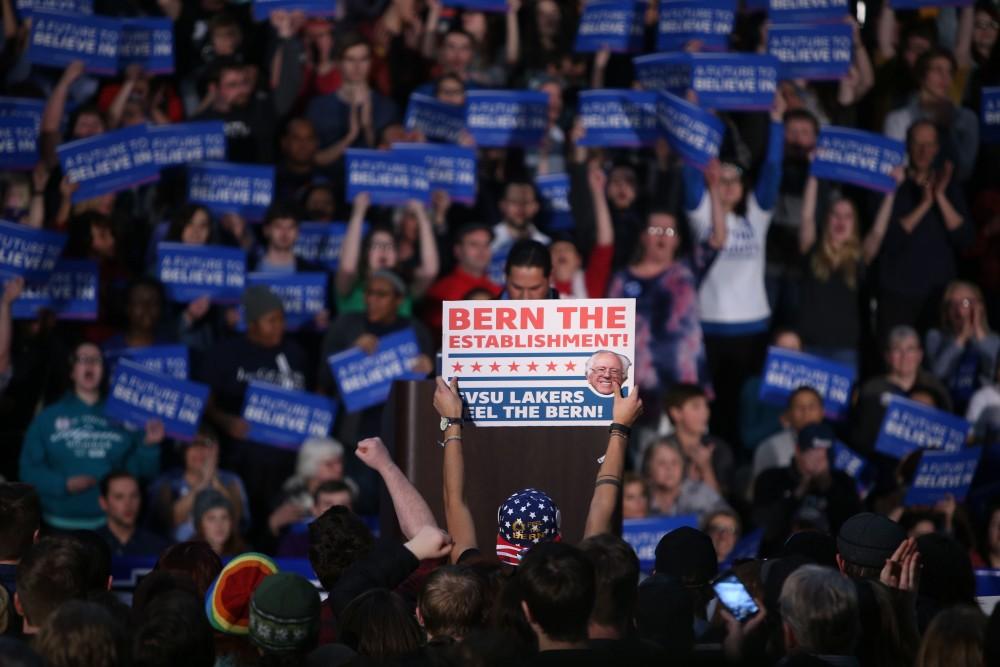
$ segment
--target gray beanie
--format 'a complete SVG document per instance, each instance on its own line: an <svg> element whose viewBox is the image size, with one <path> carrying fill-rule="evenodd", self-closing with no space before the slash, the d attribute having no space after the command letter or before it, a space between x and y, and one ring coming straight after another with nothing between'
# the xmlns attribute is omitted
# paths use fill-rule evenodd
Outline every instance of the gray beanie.
<svg viewBox="0 0 1000 667"><path fill-rule="evenodd" d="M277 310L283 310L283 301L276 295L265 285L254 285L247 288L242 295L242 302L246 323L254 322L270 312Z"/></svg>
<svg viewBox="0 0 1000 667"><path fill-rule="evenodd" d="M234 509L232 503L226 495L213 488L208 488L199 492L195 498L192 510L192 518L194 526L197 527L205 513L212 509L219 508L224 508L229 512L230 516L234 516Z"/></svg>

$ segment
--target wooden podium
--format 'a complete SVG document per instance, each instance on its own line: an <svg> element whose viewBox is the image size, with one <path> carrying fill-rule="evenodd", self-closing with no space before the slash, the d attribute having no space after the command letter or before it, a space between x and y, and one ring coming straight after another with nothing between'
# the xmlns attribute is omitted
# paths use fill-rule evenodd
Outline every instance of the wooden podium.
<svg viewBox="0 0 1000 667"><path fill-rule="evenodd" d="M477 427L467 423L463 430L466 494L476 524L478 543L485 553L491 553L495 544L497 510L510 494L523 488L533 487L547 493L560 509L563 539L570 543L581 541L599 464L596 460L605 453L609 434L605 427ZM399 466L427 501L441 527L445 527L442 491L443 450L437 443L442 437L439 425L440 419L432 404L435 385L434 380L395 382L383 416L383 440ZM392 505L383 487L380 506L383 532L388 535L398 534L398 526Z"/></svg>

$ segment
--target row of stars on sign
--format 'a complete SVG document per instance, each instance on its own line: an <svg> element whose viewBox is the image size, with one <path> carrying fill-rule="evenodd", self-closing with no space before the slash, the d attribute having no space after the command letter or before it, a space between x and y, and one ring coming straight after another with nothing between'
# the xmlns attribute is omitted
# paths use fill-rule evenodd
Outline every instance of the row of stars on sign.
<svg viewBox="0 0 1000 667"><path fill-rule="evenodd" d="M521 365L516 362L511 362L507 364L502 364L495 362L484 365L492 372L499 372L504 365L512 372L516 372L520 370ZM470 372L483 372L484 364L477 363L469 364ZM548 362L545 366L548 372L558 372L558 364L554 362ZM452 371L455 373L462 373L465 365L456 362L452 364ZM575 372L576 367L576 363L571 361L563 364L567 372ZM533 362L524 365L528 371L533 372L537 371L540 365Z"/></svg>

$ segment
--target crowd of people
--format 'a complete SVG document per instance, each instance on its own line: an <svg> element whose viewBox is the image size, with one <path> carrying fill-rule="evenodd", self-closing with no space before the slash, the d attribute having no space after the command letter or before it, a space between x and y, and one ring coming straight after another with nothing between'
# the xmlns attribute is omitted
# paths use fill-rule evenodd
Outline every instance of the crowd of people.
<svg viewBox="0 0 1000 667"><path fill-rule="evenodd" d="M1000 569L1000 304L1000 153L983 130L982 90L1000 84L1000 6L991 2L910 10L851 1L852 59L848 74L836 81L782 80L769 111L716 113L726 130L718 158L700 170L685 162L664 138L638 148L590 148L576 105L581 90L638 88L631 54L573 51L584 1L510 0L494 11L443 0L342 0L330 17L281 8L255 20L252 4L222 0L94 0L96 14L172 20L174 72L154 74L132 65L115 77L96 78L77 60L61 70L32 64L27 46L32 20L20 2L1 0L0 96L45 100L33 169L0 171L4 221L67 234L66 256L98 265L98 316L78 322L45 310L27 320L13 316L25 279L5 276L0 298L0 476L0 665L587 664L744 663L748 664L1000 665L1000 613L988 617L977 607L974 569ZM634 297L636 354L631 368L588 367L588 380L615 388L614 418L589 507L565 507L540 488L497 499L496 549L479 543L467 498L477 483L464 475L463 408L456 384L438 377L434 403L444 422L440 448L429 441L421 455L442 458L445 512L440 523L382 442L386 405L339 412L330 434L288 449L253 440L241 410L251 380L341 398L327 358L355 347L372 354L385 335L412 329L420 351L412 371L434 379L445 300L567 298ZM457 141L477 152L476 201L459 203L441 191L396 207L375 205L367 192L346 198L345 151L428 140L404 120L414 93L456 106L477 89L535 90L548 96L548 126L539 144L526 147L478 147L468 130ZM230 162L274 165L274 198L261 222L186 202L184 166L163 170L158 181L79 201L58 160L57 146L126 127L222 120ZM163 243L241 248L252 272L327 274L326 308L302 326L290 327L281 298L265 285L247 287L238 305L173 299L156 275L157 246ZM124 353L169 344L187 349L191 378L210 387L207 407L194 439L171 439L156 419L129 429L104 414L108 377ZM980 461L968 494L923 506L905 502L922 453L895 458L874 446L892 395L965 418ZM820 129L831 124L879 133L906 142L906 163L892 172L896 190L882 193L810 175ZM839 362L858 375L846 414L830 420L820 387L799 386L782 406L760 400L765 353L772 346ZM651 573L618 534L619 518L694 517L699 528L677 528L659 540ZM335 271L299 256L302 222L347 222ZM767 11L741 7L729 43L732 52L766 52ZM132 556L157 559L127 604L109 592L111 562ZM572 226L558 225L535 181L567 173ZM715 593L716 578L733 572L759 611L743 618ZM388 495L406 543L377 537L380 499ZM323 591L274 563L284 557L308 559ZM863 477L833 465L833 443L868 463ZM655 52L659 2L646 3L644 53ZM585 535L563 535L560 512L586 517Z"/></svg>

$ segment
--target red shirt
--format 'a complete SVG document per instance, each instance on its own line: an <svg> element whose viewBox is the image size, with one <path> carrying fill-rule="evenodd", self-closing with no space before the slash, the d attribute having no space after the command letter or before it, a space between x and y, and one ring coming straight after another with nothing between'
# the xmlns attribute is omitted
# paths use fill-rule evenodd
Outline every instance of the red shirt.
<svg viewBox="0 0 1000 667"><path fill-rule="evenodd" d="M584 283L587 293L583 295L574 294L572 281L560 282L555 280L552 285L561 295L576 298L602 298L606 296L614 252L614 245L597 245L592 250L585 268Z"/></svg>
<svg viewBox="0 0 1000 667"><path fill-rule="evenodd" d="M477 277L467 273L461 267L457 266L449 274L441 278L432 284L425 296L426 310L424 320L428 327L435 332L440 332L442 325L442 305L443 301L460 300L473 289L486 289L495 299L503 289L491 281L485 276Z"/></svg>

